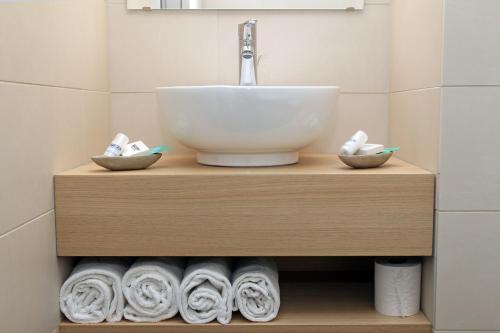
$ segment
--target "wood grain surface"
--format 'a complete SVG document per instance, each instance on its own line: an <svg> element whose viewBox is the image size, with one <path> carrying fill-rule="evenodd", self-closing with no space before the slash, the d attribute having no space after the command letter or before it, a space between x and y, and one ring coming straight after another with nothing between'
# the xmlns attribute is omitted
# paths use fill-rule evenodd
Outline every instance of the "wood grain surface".
<svg viewBox="0 0 500 333"><path fill-rule="evenodd" d="M434 175L426 171L394 158L381 168L357 170L346 167L333 155L302 155L300 163L292 166L264 168L227 168L203 166L196 163L193 156L165 157L150 169L137 171L111 172L91 164L56 175L55 182L57 241L58 255L63 256L428 256L432 254Z"/></svg>

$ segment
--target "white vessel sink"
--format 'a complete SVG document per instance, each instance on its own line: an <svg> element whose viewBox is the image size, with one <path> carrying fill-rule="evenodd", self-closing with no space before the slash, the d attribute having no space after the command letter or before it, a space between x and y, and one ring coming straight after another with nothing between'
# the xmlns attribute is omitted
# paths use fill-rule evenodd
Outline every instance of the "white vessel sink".
<svg viewBox="0 0 500 333"><path fill-rule="evenodd" d="M157 92L163 127L177 138L183 144L196 150L198 162L202 164L220 166L268 166L292 164L298 162L298 150L310 144L319 137L333 115L336 105L339 88L331 86L187 86L183 87L157 87Z"/></svg>

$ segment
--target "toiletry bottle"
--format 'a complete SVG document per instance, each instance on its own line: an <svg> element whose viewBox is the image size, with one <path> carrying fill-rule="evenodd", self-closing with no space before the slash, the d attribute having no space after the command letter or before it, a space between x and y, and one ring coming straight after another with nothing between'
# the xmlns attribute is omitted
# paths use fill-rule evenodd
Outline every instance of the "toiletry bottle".
<svg viewBox="0 0 500 333"><path fill-rule="evenodd" d="M360 130L359 130L341 147L340 152L341 155L352 155L356 153L368 140L368 137L366 133Z"/></svg>
<svg viewBox="0 0 500 333"><path fill-rule="evenodd" d="M129 139L125 134L119 133L115 136L115 137L110 145L109 145L104 153L105 156L112 157L116 157L121 155L124 149L125 145L127 145L129 141Z"/></svg>
<svg viewBox="0 0 500 333"><path fill-rule="evenodd" d="M137 141L126 145L122 153L122 156L127 157L131 156L135 156L141 153L144 153L149 151L149 147L146 145L141 141Z"/></svg>

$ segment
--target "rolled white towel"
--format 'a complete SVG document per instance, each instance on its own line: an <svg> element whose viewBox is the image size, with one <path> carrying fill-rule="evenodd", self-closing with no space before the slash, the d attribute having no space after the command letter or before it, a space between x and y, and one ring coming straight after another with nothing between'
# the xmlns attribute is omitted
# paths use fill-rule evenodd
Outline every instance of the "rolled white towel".
<svg viewBox="0 0 500 333"><path fill-rule="evenodd" d="M233 310L238 310L246 319L256 322L267 322L272 320L277 316L280 306L280 300L279 277L277 266L273 260L268 258L245 258L239 260L233 273L232 285L235 300Z"/></svg>
<svg viewBox="0 0 500 333"><path fill-rule="evenodd" d="M77 323L98 323L103 321L116 322L122 319L124 307L124 300L122 292L121 283L123 277L128 267L127 261L116 259L103 259L87 258L79 262L61 288L60 295L60 309L68 320Z"/></svg>
<svg viewBox="0 0 500 333"><path fill-rule="evenodd" d="M136 260L129 270L125 274L122 281L122 287L124 296L128 303L125 308L124 315L126 319L136 322L157 322L171 318L177 314L179 301L179 292L185 265L184 260L173 258L144 258Z"/></svg>
<svg viewBox="0 0 500 333"><path fill-rule="evenodd" d="M216 319L222 324L227 324L231 321L233 297L232 290L230 282L231 278L231 269L230 260L223 258L193 258L188 263L181 286L181 295L180 312L184 320L189 323L198 324L207 323Z"/></svg>

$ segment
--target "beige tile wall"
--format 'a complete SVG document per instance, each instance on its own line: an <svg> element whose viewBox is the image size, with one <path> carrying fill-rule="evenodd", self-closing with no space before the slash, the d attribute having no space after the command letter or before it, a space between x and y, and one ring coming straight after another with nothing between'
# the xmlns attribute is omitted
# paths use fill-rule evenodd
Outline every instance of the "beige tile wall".
<svg viewBox="0 0 500 333"><path fill-rule="evenodd" d="M83 90L60 88L28 84L16 84L0 82L0 100L5 111L2 118L0 136L1 142L10 142L3 149L5 156L12 156L0 165L0 182L5 190L0 192L0 209L5 217L0 220L0 235L53 208L52 181L53 174L88 161L89 156L102 150L109 131L109 117L108 113L109 99L107 93Z"/></svg>
<svg viewBox="0 0 500 333"><path fill-rule="evenodd" d="M443 87L442 123L443 121L441 145L442 145L438 201L440 210L447 211L500 211L500 159L497 154L500 143L500 137L498 133L500 121L500 86L493 87ZM464 154L470 154L475 158L464 158Z"/></svg>
<svg viewBox="0 0 500 333"><path fill-rule="evenodd" d="M500 86L500 30L500 1L492 0L471 1L467 0L446 0L446 23L445 40L443 50L445 60L443 71L443 77L445 85L453 86L486 85Z"/></svg>
<svg viewBox="0 0 500 333"><path fill-rule="evenodd" d="M499 143L497 126L500 121L498 113L500 106L499 56L500 2L493 0L473 1L463 0L423 1L393 0L392 53L390 132L390 143L402 146L401 157L437 173L437 190L434 258L425 261L423 305L424 311L434 321L436 332L459 332L498 331L500 327L498 297L499 265L494 264L498 255L497 236L500 220L499 169L500 159L494 152ZM464 158L467 153L474 158Z"/></svg>
<svg viewBox="0 0 500 333"><path fill-rule="evenodd" d="M388 138L389 42L389 1L368 1L365 11L355 12L266 11L250 12L233 11L223 12L156 12L126 11L125 1L108 1L110 84L112 95L112 132L122 131L137 139L141 138L153 146L161 142L174 146L176 154L189 151L167 134L162 134L162 127L158 123L157 106L153 92L156 86L208 84L238 84L238 24L249 18L258 18L258 53L262 56L258 68L259 84L268 85L339 85L342 89L336 121L322 139L305 150L315 152L336 152L341 144L357 129L366 129L372 141L387 144Z"/></svg>
<svg viewBox="0 0 500 333"><path fill-rule="evenodd" d="M428 88L395 93L390 94L390 140L392 145L401 146L401 151L397 155L401 158L435 173L438 171L440 122L441 106L441 88Z"/></svg>
<svg viewBox="0 0 500 333"><path fill-rule="evenodd" d="M401 147L400 157L436 173L438 166L439 127L441 96L441 88L443 29L443 0L394 0L390 3L392 8L391 23L391 60L390 131L390 143Z"/></svg>
<svg viewBox="0 0 500 333"><path fill-rule="evenodd" d="M1 313L0 332L18 333L37 332L49 333L56 329L59 320L58 291L62 278L68 273L69 261L56 258L52 181L53 174L86 162L91 155L101 152L109 139L110 126L107 59L106 6L104 0L47 1L0 2L0 112L2 116L0 123L0 139L4 144L0 175L0 266L9 267L0 274Z"/></svg>
<svg viewBox="0 0 500 333"><path fill-rule="evenodd" d="M442 111L440 166L438 189L438 217L436 283L436 328L440 330L496 331L500 330L499 280L500 266L496 264L499 251L498 240L500 221L500 178L499 174L500 160L497 153L500 142L498 131L500 103L500 46L498 42L500 37L500 2L493 0L472 1L462 0L445 0L443 71ZM465 160L464 155L474 156Z"/></svg>
<svg viewBox="0 0 500 333"><path fill-rule="evenodd" d="M500 299L500 267L498 263L498 255L500 251L500 244L497 239L500 234L500 212L440 212L437 218L439 229L437 244L437 281L436 316L435 329L440 330L451 330L492 331L500 329L500 321L498 300Z"/></svg>
<svg viewBox="0 0 500 333"><path fill-rule="evenodd" d="M401 150L398 156L403 159L437 174L439 170L439 163L441 124L443 23L443 14L444 0L391 0L391 59L390 92L389 141L391 146L400 146ZM436 250L433 257L424 258L423 264L422 308L427 317L434 322L435 318L436 258Z"/></svg>
<svg viewBox="0 0 500 333"><path fill-rule="evenodd" d="M0 264L8 269L2 269L0 288L1 299L0 304L0 309L2 316L0 323L0 331L7 333L50 333L55 329L59 319L58 292L64 278L68 273L70 268L69 262L64 260L58 260L56 256L55 239L54 210L52 210L25 224L21 227L1 236L0 237Z"/></svg>
<svg viewBox="0 0 500 333"><path fill-rule="evenodd" d="M29 83L91 90L108 91L106 50L107 36L103 32L103 25L106 19L106 12L103 6L104 0L73 1L57 0L50 1L26 1L2 2L0 14L0 41L1 49L10 52L0 52L0 80L4 81Z"/></svg>
<svg viewBox="0 0 500 333"><path fill-rule="evenodd" d="M427 88L441 87L443 36L443 0L392 0L391 5L392 9L390 34L392 39L391 48L391 92L397 92Z"/></svg>

